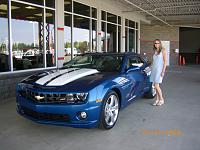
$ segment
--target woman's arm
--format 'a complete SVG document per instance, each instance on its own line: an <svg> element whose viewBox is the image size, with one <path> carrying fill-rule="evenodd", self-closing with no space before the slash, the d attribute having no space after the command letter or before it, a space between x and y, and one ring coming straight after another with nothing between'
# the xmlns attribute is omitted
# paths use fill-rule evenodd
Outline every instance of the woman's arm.
<svg viewBox="0 0 200 150"><path fill-rule="evenodd" d="M162 78L163 77L166 69L167 63L167 54L165 49L163 49L162 53L163 51L163 62L164 62L161 74Z"/></svg>

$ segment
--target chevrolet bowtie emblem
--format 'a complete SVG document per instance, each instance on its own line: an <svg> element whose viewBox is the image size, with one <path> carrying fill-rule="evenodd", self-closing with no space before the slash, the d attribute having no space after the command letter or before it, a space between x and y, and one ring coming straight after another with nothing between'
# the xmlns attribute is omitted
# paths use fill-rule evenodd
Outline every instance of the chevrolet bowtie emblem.
<svg viewBox="0 0 200 150"><path fill-rule="evenodd" d="M45 98L43 97L45 96L41 96L38 95L34 97L39 101Z"/></svg>

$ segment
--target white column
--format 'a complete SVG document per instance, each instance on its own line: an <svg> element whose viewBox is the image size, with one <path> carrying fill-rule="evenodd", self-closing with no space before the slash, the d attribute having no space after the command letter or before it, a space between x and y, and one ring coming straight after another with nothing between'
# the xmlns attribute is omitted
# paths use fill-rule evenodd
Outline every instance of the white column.
<svg viewBox="0 0 200 150"><path fill-rule="evenodd" d="M92 43L93 45L92 40L93 35L92 26L92 20L90 17L89 21L90 19L89 26L89 51L92 52L93 51L92 48ZM92 16L92 7L90 7L90 16Z"/></svg>
<svg viewBox="0 0 200 150"><path fill-rule="evenodd" d="M98 6L97 11L97 52L101 52L101 33L102 35L101 30L101 10Z"/></svg>
<svg viewBox="0 0 200 150"><path fill-rule="evenodd" d="M46 20L46 9L44 9L43 12L43 17L44 23L43 32L42 30L44 37L44 41L43 46L44 50L43 61L45 69L47 67L47 63L46 59L47 61L46 56L46 39L47 41L46 37L47 33L46 26L47 25ZM44 2L45 4L45 1Z"/></svg>
<svg viewBox="0 0 200 150"><path fill-rule="evenodd" d="M138 54L140 54L140 20L138 23Z"/></svg>
<svg viewBox="0 0 200 150"><path fill-rule="evenodd" d="M119 30L118 26L117 24L116 34L116 46L117 44L116 49L117 54L119 52L118 47L118 43L119 45L118 41L118 37L119 39L118 34L118 28ZM118 23L118 17L117 19L117 23Z"/></svg>
<svg viewBox="0 0 200 150"><path fill-rule="evenodd" d="M64 60L64 0L58 0L60 1L55 1L56 3L56 31L57 37L56 41L57 43L57 60L56 58L57 62L57 67L59 68L63 66Z"/></svg>
<svg viewBox="0 0 200 150"><path fill-rule="evenodd" d="M12 47L13 42L12 37L12 25L11 10L11 1L8 1L9 8L8 6L9 10L8 11L8 16L9 22L8 22L9 36L9 40L8 38L9 43L8 41L9 52L10 56L9 54L10 58L10 69L12 73L13 71L13 62Z"/></svg>
<svg viewBox="0 0 200 150"><path fill-rule="evenodd" d="M122 23L121 32L122 37L121 42L121 52L125 52L125 18L124 17L120 18L122 19Z"/></svg>

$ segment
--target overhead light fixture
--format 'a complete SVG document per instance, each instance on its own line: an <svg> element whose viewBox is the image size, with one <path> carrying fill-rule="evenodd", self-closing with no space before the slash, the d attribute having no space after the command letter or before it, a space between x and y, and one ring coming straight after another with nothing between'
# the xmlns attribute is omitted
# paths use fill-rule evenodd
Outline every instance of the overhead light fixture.
<svg viewBox="0 0 200 150"><path fill-rule="evenodd" d="M12 11L13 10L21 8L16 6L11 6Z"/></svg>
<svg viewBox="0 0 200 150"><path fill-rule="evenodd" d="M36 8L32 6L28 6L24 8L31 9L36 9Z"/></svg>
<svg viewBox="0 0 200 150"><path fill-rule="evenodd" d="M31 16L29 17L25 17L28 19L34 19L36 18Z"/></svg>
<svg viewBox="0 0 200 150"><path fill-rule="evenodd" d="M50 17L54 15L51 13L46 13L46 17ZM42 13L38 13L40 14L35 14L35 16L39 16L42 17Z"/></svg>
<svg viewBox="0 0 200 150"><path fill-rule="evenodd" d="M38 13L40 14L35 14L35 16L39 16L42 17L42 13Z"/></svg>
<svg viewBox="0 0 200 150"><path fill-rule="evenodd" d="M2 12L0 12L1 15L4 15L8 13Z"/></svg>
<svg viewBox="0 0 200 150"><path fill-rule="evenodd" d="M5 4L0 4L0 10L8 10L7 7L7 5ZM11 8L12 10L21 8L16 6L11 6Z"/></svg>
<svg viewBox="0 0 200 150"><path fill-rule="evenodd" d="M71 1L64 1L64 4L68 5L71 4Z"/></svg>
<svg viewBox="0 0 200 150"><path fill-rule="evenodd" d="M0 10L7 10L7 5L5 4L1 4L0 6Z"/></svg>
<svg viewBox="0 0 200 150"><path fill-rule="evenodd" d="M108 19L109 18L113 17L113 15L107 15Z"/></svg>
<svg viewBox="0 0 200 150"><path fill-rule="evenodd" d="M46 17L52 17L54 15L51 13L46 13Z"/></svg>
<svg viewBox="0 0 200 150"><path fill-rule="evenodd" d="M78 17L74 19L81 20L86 18Z"/></svg>

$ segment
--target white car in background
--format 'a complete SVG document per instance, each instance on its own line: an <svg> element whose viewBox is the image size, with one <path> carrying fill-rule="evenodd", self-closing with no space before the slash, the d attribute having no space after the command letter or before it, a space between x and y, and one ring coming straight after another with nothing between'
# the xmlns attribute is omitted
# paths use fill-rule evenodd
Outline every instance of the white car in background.
<svg viewBox="0 0 200 150"><path fill-rule="evenodd" d="M71 55L71 48L65 48L65 54L67 55ZM73 55L77 55L78 53L76 48L73 48Z"/></svg>
<svg viewBox="0 0 200 150"><path fill-rule="evenodd" d="M22 58L23 54L23 50L13 50L12 54L13 52L13 57L20 59Z"/></svg>
<svg viewBox="0 0 200 150"><path fill-rule="evenodd" d="M37 49L31 49L27 50L24 54L24 56L34 56L39 54L39 50Z"/></svg>

